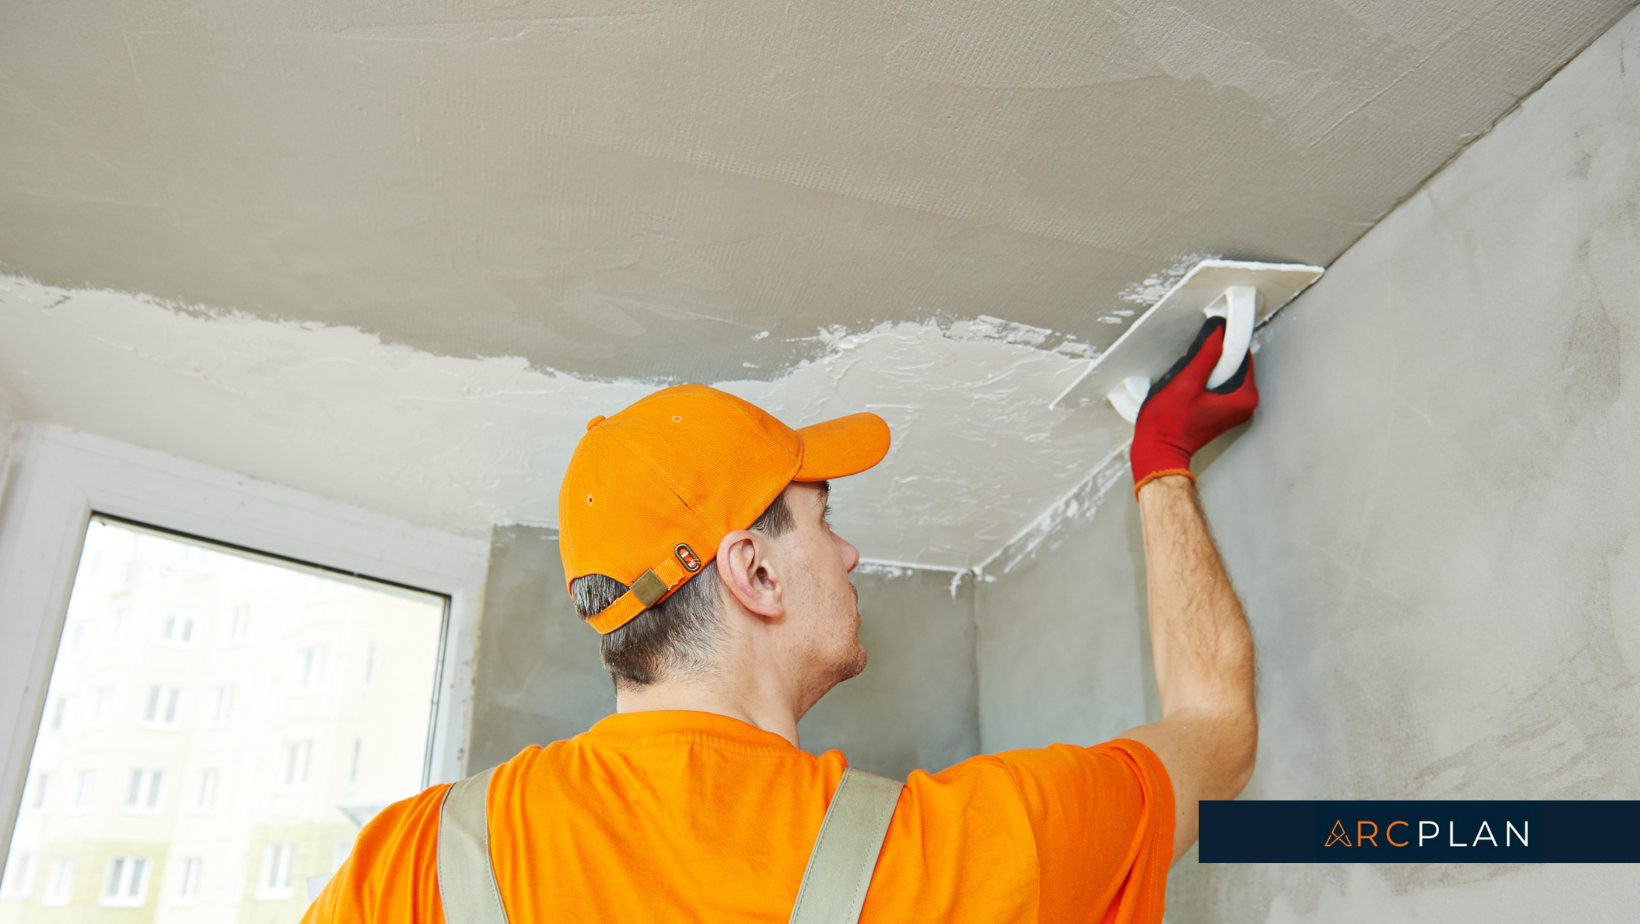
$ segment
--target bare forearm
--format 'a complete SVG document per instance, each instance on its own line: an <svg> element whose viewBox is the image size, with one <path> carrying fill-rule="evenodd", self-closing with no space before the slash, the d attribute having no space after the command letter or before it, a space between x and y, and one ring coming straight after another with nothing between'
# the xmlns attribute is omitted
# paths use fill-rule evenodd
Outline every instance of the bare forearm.
<svg viewBox="0 0 1640 924"><path fill-rule="evenodd" d="M1252 717L1254 709L1254 656L1249 627L1196 501L1194 485L1188 478L1172 476L1152 480L1139 494L1146 560L1150 624L1156 676L1164 717L1186 710L1216 717Z"/></svg>

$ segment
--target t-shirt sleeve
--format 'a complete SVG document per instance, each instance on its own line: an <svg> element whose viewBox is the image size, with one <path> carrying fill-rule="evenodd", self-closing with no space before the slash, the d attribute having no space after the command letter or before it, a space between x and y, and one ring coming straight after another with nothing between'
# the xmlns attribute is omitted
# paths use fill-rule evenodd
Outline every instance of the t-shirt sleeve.
<svg viewBox="0 0 1640 924"><path fill-rule="evenodd" d="M1163 910L1167 872L1172 859L1175 814L1171 782L1159 758L1142 743L1120 738L1091 748L1067 745L1004 752L994 756L1011 770L1036 842L1040 887L1039 920L1047 921L1160 922Z"/></svg>
<svg viewBox="0 0 1640 924"><path fill-rule="evenodd" d="M383 809L360 831L350 855L305 913L301 924L370 924L376 922L443 924L436 873L438 818L447 785L439 785Z"/></svg>

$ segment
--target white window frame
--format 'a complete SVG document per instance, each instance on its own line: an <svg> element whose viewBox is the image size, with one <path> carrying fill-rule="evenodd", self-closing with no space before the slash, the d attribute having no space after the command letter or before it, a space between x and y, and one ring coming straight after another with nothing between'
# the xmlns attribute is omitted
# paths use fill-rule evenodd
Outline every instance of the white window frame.
<svg viewBox="0 0 1640 924"><path fill-rule="evenodd" d="M71 904L73 896L73 883L76 860L74 856L58 856L52 861L42 896L41 905L45 907L62 907Z"/></svg>
<svg viewBox="0 0 1640 924"><path fill-rule="evenodd" d="M265 843L253 898L258 901L280 901L290 899L293 894L291 882L296 846L292 841Z"/></svg>
<svg viewBox="0 0 1640 924"><path fill-rule="evenodd" d="M220 782L220 768L212 767L199 770L196 774L191 804L189 810L193 814L205 814L214 811L217 789Z"/></svg>
<svg viewBox="0 0 1640 924"><path fill-rule="evenodd" d="M161 625L161 644L168 647L183 648L191 648L197 645L200 619L200 612L189 607L167 607ZM178 543L183 547L193 547L183 543Z"/></svg>
<svg viewBox="0 0 1640 924"><path fill-rule="evenodd" d="M305 792L308 788L313 759L314 740L310 739L285 741L280 748L277 770L276 792L291 793Z"/></svg>
<svg viewBox="0 0 1640 924"><path fill-rule="evenodd" d="M489 551L487 540L457 536L273 484L56 425L29 424L18 428L9 453L10 471L0 503L0 741L34 742L40 729L48 684L87 525L95 512L313 566L315 575L345 581L348 574L428 591L448 597L434 710L424 765L423 784L456 781L465 775L465 753L473 696L472 668ZM0 837L11 838L33 747L12 746L0 758Z"/></svg>
<svg viewBox="0 0 1640 924"><path fill-rule="evenodd" d="M149 857L126 856L111 857L106 867L99 902L102 907L141 908L146 902L146 895L154 863Z"/></svg>
<svg viewBox="0 0 1640 924"><path fill-rule="evenodd" d="M38 858L33 851L9 851L0 870L0 900L25 900L30 897Z"/></svg>
<svg viewBox="0 0 1640 924"><path fill-rule="evenodd" d="M173 905L186 907L195 905L198 901L203 864L203 857L183 857L178 865L177 881L172 901Z"/></svg>

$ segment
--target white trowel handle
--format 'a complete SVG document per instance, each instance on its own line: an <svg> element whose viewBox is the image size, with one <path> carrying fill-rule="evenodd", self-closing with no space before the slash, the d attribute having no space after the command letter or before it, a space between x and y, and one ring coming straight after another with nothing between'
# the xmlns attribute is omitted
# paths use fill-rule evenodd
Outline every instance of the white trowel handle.
<svg viewBox="0 0 1640 924"><path fill-rule="evenodd" d="M1225 294L1203 311L1206 317L1224 317L1227 322L1221 355L1207 381L1207 387L1211 389L1222 385L1234 375L1241 365L1250 345L1257 310L1258 292L1253 286L1230 286L1225 290Z"/></svg>

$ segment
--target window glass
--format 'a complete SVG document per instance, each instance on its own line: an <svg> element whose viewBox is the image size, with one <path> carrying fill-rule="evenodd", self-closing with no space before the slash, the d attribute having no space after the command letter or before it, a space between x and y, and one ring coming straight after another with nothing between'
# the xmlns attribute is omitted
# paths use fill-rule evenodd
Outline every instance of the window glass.
<svg viewBox="0 0 1640 924"><path fill-rule="evenodd" d="M416 793L422 786L445 611L445 598L286 563L98 518L87 532L18 819L0 878L0 923L110 921L132 914L157 922L249 920L262 924L296 924L309 903L309 887L322 884L345 858L359 828L386 804Z"/></svg>

